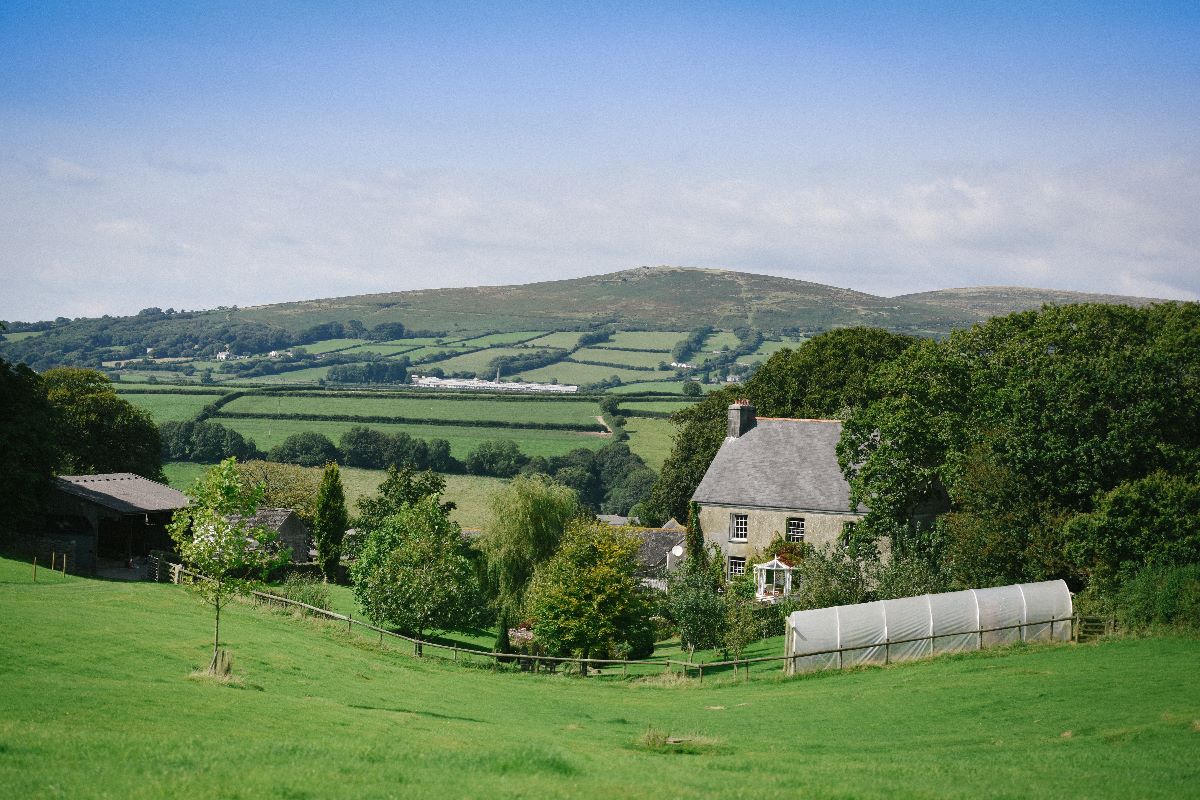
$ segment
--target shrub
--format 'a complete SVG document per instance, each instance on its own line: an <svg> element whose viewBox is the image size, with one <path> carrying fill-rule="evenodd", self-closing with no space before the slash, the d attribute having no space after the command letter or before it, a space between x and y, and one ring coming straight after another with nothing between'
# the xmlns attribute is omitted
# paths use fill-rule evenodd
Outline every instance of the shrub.
<svg viewBox="0 0 1200 800"><path fill-rule="evenodd" d="M1117 594L1115 616L1119 627L1131 630L1144 630L1160 627L1200 630L1200 563L1180 567L1144 569L1126 583Z"/></svg>
<svg viewBox="0 0 1200 800"><path fill-rule="evenodd" d="M277 591L281 596L319 608L329 609L330 601L328 584L311 576L291 572Z"/></svg>

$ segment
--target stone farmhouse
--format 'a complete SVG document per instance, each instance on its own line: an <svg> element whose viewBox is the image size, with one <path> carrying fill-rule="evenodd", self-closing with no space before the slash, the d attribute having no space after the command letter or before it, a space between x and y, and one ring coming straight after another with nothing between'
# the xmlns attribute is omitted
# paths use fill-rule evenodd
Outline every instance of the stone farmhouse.
<svg viewBox="0 0 1200 800"><path fill-rule="evenodd" d="M278 544L280 548L290 550L290 562L295 563L305 563L315 560L311 534L306 524L294 510L285 508L260 508L254 516L245 518L234 516L230 520L244 522L250 526L262 526L278 535Z"/></svg>
<svg viewBox="0 0 1200 800"><path fill-rule="evenodd" d="M868 511L864 506L850 507L850 488L837 463L836 448L843 429L839 420L757 418L754 406L744 399L729 406L727 436L692 498L700 507L699 518L706 542L717 546L725 559L726 574L732 576L755 570L758 598L769 603L792 591L791 565L777 559L764 564L748 563L756 553L763 551L776 536L821 547L838 546L847 542L852 528ZM936 508L923 515L932 520ZM888 542L880 543L886 557Z"/></svg>

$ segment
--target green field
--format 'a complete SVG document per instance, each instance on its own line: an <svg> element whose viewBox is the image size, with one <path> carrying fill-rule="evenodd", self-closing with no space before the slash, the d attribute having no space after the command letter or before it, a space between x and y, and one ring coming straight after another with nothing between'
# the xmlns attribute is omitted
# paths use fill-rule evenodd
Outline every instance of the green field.
<svg viewBox="0 0 1200 800"><path fill-rule="evenodd" d="M354 357L361 357L361 354L372 353L387 357L402 355L421 349L422 346L400 342L395 344L389 343L368 343L354 346L343 351L339 354Z"/></svg>
<svg viewBox="0 0 1200 800"><path fill-rule="evenodd" d="M582 334L577 331L561 331L551 333L525 343L525 347L541 347L571 349L575 347L579 339Z"/></svg>
<svg viewBox="0 0 1200 800"><path fill-rule="evenodd" d="M605 349L598 347L590 347L578 350L573 353L571 358L578 361L590 361L619 364L630 366L658 370L660 363L671 361L669 353Z"/></svg>
<svg viewBox="0 0 1200 800"><path fill-rule="evenodd" d="M546 331L517 331L513 332L491 334L462 340L462 344L475 347L482 346L491 346L512 344L538 338L546 333Z"/></svg>
<svg viewBox="0 0 1200 800"><path fill-rule="evenodd" d="M662 419L629 417L625 427L630 437L629 444L631 450L642 457L650 467L659 472L671 450L675 427L667 420Z"/></svg>
<svg viewBox="0 0 1200 800"><path fill-rule="evenodd" d="M458 356L437 362L434 366L439 367L447 373L463 372L482 373L484 377L494 378L494 373L489 367L489 363L496 358L505 356L522 355L530 355L530 350L526 348L504 347L490 347L486 349Z"/></svg>
<svg viewBox="0 0 1200 800"><path fill-rule="evenodd" d="M489 501L493 494L508 481L501 479L469 475L444 475L447 485L444 499L455 502L457 507L450 516L464 528L477 528L482 526L487 518ZM353 514L356 500L363 495L372 496L386 476L385 471L342 467L341 472L348 506ZM169 485L182 491L186 489L209 469L211 465L182 462L169 462L163 465ZM320 468L310 468L315 479L319 480L322 472Z"/></svg>
<svg viewBox="0 0 1200 800"><path fill-rule="evenodd" d="M187 677L209 659L212 612L182 586L43 577L33 586L26 563L0 560L0 708L0 783L9 797L127 798L524 797L645 798L703 797L974 798L1174 798L1196 795L1200 779L1200 685L1194 680L1200 641L1180 638L1118 640L1097 645L1017 648L908 665L794 679L760 678L745 684L732 681L584 679L487 671L411 656L408 647L378 644L335 627L240 602L226 607L221 630L241 683L224 686ZM644 736L651 728L682 741L654 747Z"/></svg>
<svg viewBox="0 0 1200 800"><path fill-rule="evenodd" d="M795 349L801 345L803 341L790 339L785 341L764 341L754 352L750 357L765 360L778 351L784 349Z"/></svg>
<svg viewBox="0 0 1200 800"><path fill-rule="evenodd" d="M525 454L531 456L545 456L560 455L576 448L598 449L611 440L610 436L580 432L530 429L513 429L443 425L407 425L370 423L367 427L393 434L402 431L418 438L428 439L441 438L449 441L453 455L458 458L464 458L481 443L488 440L509 439L516 441ZM253 439L260 449L267 450L281 443L291 434L306 431L313 431L326 435L336 444L344 432L361 423L336 421L311 421L268 419L237 419L217 416L213 419Z"/></svg>
<svg viewBox="0 0 1200 800"><path fill-rule="evenodd" d="M599 408L596 401L583 399L549 400L542 401L491 396L463 398L445 398L433 393L418 395L408 394L389 397L281 396L269 394L254 394L241 397L223 407L222 412L277 414L314 414L404 417L418 419L518 421L534 423L566 423L595 424Z"/></svg>
<svg viewBox="0 0 1200 800"><path fill-rule="evenodd" d="M0 342L18 342L39 336L44 331L27 331L23 332L3 332Z"/></svg>
<svg viewBox="0 0 1200 800"><path fill-rule="evenodd" d="M694 400L685 401L669 400L630 400L621 402L620 410L635 410L670 413L680 409L687 408L695 404Z"/></svg>
<svg viewBox="0 0 1200 800"><path fill-rule="evenodd" d="M545 383L557 382L563 384L586 385L607 379L616 374L622 381L644 381L646 377L661 374L666 375L670 373L659 373L615 367L588 365L565 361L520 373L517 377L521 380Z"/></svg>
<svg viewBox="0 0 1200 800"><path fill-rule="evenodd" d="M667 380L665 381L638 381L627 383L609 390L610 393L623 394L635 394L645 392L681 394L684 387L689 381ZM715 385L701 384L702 391L707 392L719 388Z"/></svg>
<svg viewBox="0 0 1200 800"><path fill-rule="evenodd" d="M340 350L366 343L366 340L353 338L338 338L318 341L308 344L302 346L308 353L317 354Z"/></svg>
<svg viewBox="0 0 1200 800"><path fill-rule="evenodd" d="M313 384L326 377L330 368L329 366L321 366L290 371L272 375L257 376L248 378L240 378L235 375L221 375L215 376L231 381L250 384L272 384L307 383Z"/></svg>
<svg viewBox="0 0 1200 800"><path fill-rule="evenodd" d="M684 331L621 331L614 334L612 338L604 343L612 346L648 350L660 351L669 354L675 345L687 337L688 333Z"/></svg>
<svg viewBox="0 0 1200 800"><path fill-rule="evenodd" d="M700 350L703 353L710 353L714 351L718 351L725 347L732 349L736 348L741 342L738 338L732 331L717 331L706 338Z"/></svg>
<svg viewBox="0 0 1200 800"><path fill-rule="evenodd" d="M404 354L415 364L425 358L432 356L450 353L459 354L465 349L453 345L425 346ZM428 364L431 367L441 367L441 362Z"/></svg>
<svg viewBox="0 0 1200 800"><path fill-rule="evenodd" d="M167 421L181 421L193 418L202 408L218 399L220 395L214 394L180 393L176 394L154 393L121 393L122 398L137 406L149 411L154 421L160 424Z"/></svg>

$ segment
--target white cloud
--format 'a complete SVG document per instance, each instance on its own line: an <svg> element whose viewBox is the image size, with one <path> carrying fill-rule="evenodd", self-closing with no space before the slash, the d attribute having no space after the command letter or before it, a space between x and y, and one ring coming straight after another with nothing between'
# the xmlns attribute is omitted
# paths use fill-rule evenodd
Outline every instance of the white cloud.
<svg viewBox="0 0 1200 800"><path fill-rule="evenodd" d="M786 275L884 295L964 285L1012 284L1193 299L1200 293L1200 231L1193 212L1200 204L1200 162L1193 158L1147 163L1092 163L1049 172L1024 168L942 166L905 182L885 177L839 183L827 173L810 181L754 176L689 180L642 170L625 173L464 175L391 169L349 174L295 174L228 165L203 175L149 165L104 168L105 175L58 158L45 162L60 182L94 183L86 198L54 191L22 172L0 165L13 200L0 209L0 275L9 285L0 315L20 320L105 311L124 314L149 305L193 308L270 302L412 288L523 282L604 272L645 264L710 266Z"/></svg>

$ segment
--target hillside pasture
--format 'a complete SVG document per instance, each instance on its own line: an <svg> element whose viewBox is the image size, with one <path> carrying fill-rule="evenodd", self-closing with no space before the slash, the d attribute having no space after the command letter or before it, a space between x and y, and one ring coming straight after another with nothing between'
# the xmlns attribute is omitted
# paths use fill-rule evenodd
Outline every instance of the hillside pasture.
<svg viewBox="0 0 1200 800"><path fill-rule="evenodd" d="M330 366L318 366L289 371L271 375L264 375L245 378L230 374L222 374L214 375L214 378L245 384L314 384L328 376Z"/></svg>
<svg viewBox="0 0 1200 800"><path fill-rule="evenodd" d="M403 431L414 437L425 439L441 438L449 441L452 454L461 460L485 440L514 440L524 453L530 456L546 456L561 455L575 448L598 449L611 440L611 436L570 431L457 426L446 424L391 424L369 423L367 427L393 434ZM344 432L362 423L346 421L316 421L273 419L241 419L216 416L216 421L254 440L260 449L267 450L283 442L289 435L306 431L321 433L337 443Z"/></svg>
<svg viewBox="0 0 1200 800"><path fill-rule="evenodd" d="M756 359L765 360L775 353L783 349L794 349L803 344L804 339L790 339L783 341L763 341L750 357Z"/></svg>
<svg viewBox="0 0 1200 800"><path fill-rule="evenodd" d="M634 368L641 368L655 370L659 370L659 365L665 362L669 364L670 360L670 354L654 351L641 351L610 349L605 349L601 347L589 347L575 351L570 357L576 361L592 361L597 362L619 364Z"/></svg>
<svg viewBox="0 0 1200 800"><path fill-rule="evenodd" d="M688 332L684 331L619 331L613 335L611 339L603 344L610 346L663 352L669 354L673 347L688 336Z"/></svg>
<svg viewBox="0 0 1200 800"><path fill-rule="evenodd" d="M273 394L251 394L236 399L222 408L220 413L301 414L384 416L437 420L457 420L570 424L595 424L595 416L600 413L597 401L589 399L543 400L490 395L465 397L461 395L447 396L429 392L420 394L371 395L359 396L320 395L285 396Z"/></svg>
<svg viewBox="0 0 1200 800"><path fill-rule="evenodd" d="M169 421L183 421L193 418L201 409L219 398L220 394L174 393L169 394L159 393L132 393L124 392L119 395L133 404L150 412L154 422L159 424Z"/></svg>
<svg viewBox="0 0 1200 800"><path fill-rule="evenodd" d="M318 354L342 350L367 343L366 339L346 338L335 338L310 343L301 346L309 353Z"/></svg>
<svg viewBox="0 0 1200 800"><path fill-rule="evenodd" d="M526 342L544 335L546 331L520 331L489 334L462 340L462 345L475 347L507 345Z"/></svg>
<svg viewBox="0 0 1200 800"><path fill-rule="evenodd" d="M392 357L400 355L406 355L421 348L419 345L401 343L397 344L377 343L367 343L351 347L340 352L340 354L353 357L361 357L361 354L374 354L386 357Z"/></svg>
<svg viewBox="0 0 1200 800"><path fill-rule="evenodd" d="M620 408L623 412L628 410L667 413L690 407L695 404L696 400L665 400L630 400L620 402Z"/></svg>
<svg viewBox="0 0 1200 800"><path fill-rule="evenodd" d="M622 394L636 394L645 392L658 393L665 393L682 395L683 387L691 381L669 380L661 381L635 381L607 390L609 393ZM699 384L705 393L720 387L715 385Z"/></svg>
<svg viewBox="0 0 1200 800"><path fill-rule="evenodd" d="M656 374L645 370L634 370L626 368L580 364L570 361L563 361L543 367L523 372L514 377L521 380L534 382L585 385L605 380L616 374L621 381L644 381L646 377Z"/></svg>
<svg viewBox="0 0 1200 800"><path fill-rule="evenodd" d="M518 355L529 355L531 350L512 347L489 347L489 348L451 358L438 362L434 365L448 373L463 372L477 373L483 377L494 378L494 372L488 368L490 363L494 358Z"/></svg>
<svg viewBox="0 0 1200 800"><path fill-rule="evenodd" d="M672 448L675 427L668 420L652 418L628 417L625 428L630 437L628 443L632 451L643 458L653 470L660 471Z"/></svg>
<svg viewBox="0 0 1200 800"><path fill-rule="evenodd" d="M212 611L183 586L58 578L31 583L29 564L3 559L0 563L0 673L0 783L11 797L129 798L328 797L838 797L851 798L1174 798L1194 795L1200 776L1197 748L1200 686L1193 680L1200 640L1181 638L1121 640L1092 645L1013 648L898 666L786 679L696 681L662 675L639 680L567 678L456 666L441 658L414 659L409 647L345 633L345 628L238 601L222 612L222 637L234 659L235 684L188 678L211 653Z"/></svg>
<svg viewBox="0 0 1200 800"><path fill-rule="evenodd" d="M578 331L561 331L550 333L535 339L522 343L526 347L539 347L569 349L573 349L576 345L582 333Z"/></svg>

